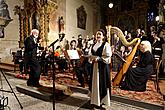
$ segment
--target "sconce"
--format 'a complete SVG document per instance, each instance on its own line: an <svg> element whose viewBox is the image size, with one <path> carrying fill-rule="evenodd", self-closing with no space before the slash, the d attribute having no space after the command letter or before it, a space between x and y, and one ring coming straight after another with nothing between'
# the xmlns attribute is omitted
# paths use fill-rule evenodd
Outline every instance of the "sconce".
<svg viewBox="0 0 165 110"><path fill-rule="evenodd" d="M165 9L165 3L163 3L163 9Z"/></svg>
<svg viewBox="0 0 165 110"><path fill-rule="evenodd" d="M113 8L113 3L110 2L109 4L109 8Z"/></svg>
<svg viewBox="0 0 165 110"><path fill-rule="evenodd" d="M157 17L155 19L157 23L159 20L159 16L155 16Z"/></svg>
<svg viewBox="0 0 165 110"><path fill-rule="evenodd" d="M156 16L155 21L156 19L156 24L157 32L159 29L159 25L158 27L159 23L159 16Z"/></svg>

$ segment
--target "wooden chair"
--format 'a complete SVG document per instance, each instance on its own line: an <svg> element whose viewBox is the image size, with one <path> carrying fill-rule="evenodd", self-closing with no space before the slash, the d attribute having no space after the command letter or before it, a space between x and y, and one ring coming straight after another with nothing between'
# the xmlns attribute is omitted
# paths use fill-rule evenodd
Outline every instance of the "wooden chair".
<svg viewBox="0 0 165 110"><path fill-rule="evenodd" d="M162 60L160 59L154 59L154 65L153 63L154 69L154 70L150 77L150 79L154 81L155 89L156 87L157 92L160 92L159 85L159 70Z"/></svg>

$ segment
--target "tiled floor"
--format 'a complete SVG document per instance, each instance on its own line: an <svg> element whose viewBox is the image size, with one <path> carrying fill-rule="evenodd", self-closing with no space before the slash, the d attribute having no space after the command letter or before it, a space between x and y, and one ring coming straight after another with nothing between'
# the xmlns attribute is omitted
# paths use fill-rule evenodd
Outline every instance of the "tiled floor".
<svg viewBox="0 0 165 110"><path fill-rule="evenodd" d="M52 102L47 102L30 96L20 93L16 91L16 85L18 85L26 83L26 81L21 79L17 79L12 76L10 76L6 75L9 82L16 94L23 107L23 110L53 110ZM88 110L90 109L89 98L86 93L84 94L83 92L83 94L77 91L78 92L74 92L71 96L66 98L63 100L56 101L55 106L55 110ZM152 108L150 109L146 109L130 105L115 101L112 100L111 103L111 107L108 108L108 110L152 110ZM21 109L16 99L12 93L3 92L5 93L0 92L1 97L3 94L4 96L9 98L9 101L8 108L4 109L7 110L10 108L12 110L21 110ZM11 90L10 89L8 85L4 79L2 76L3 81L2 85L0 82L0 87L4 86L3 87L3 89L7 90Z"/></svg>

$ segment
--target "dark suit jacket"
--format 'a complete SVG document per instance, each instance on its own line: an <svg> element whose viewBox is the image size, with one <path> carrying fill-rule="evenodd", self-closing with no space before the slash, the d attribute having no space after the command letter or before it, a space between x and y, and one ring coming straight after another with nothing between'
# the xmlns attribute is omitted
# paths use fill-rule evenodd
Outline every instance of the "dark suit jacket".
<svg viewBox="0 0 165 110"><path fill-rule="evenodd" d="M29 57L30 58L36 59L37 55L37 45L34 41L33 36L30 36L26 38L24 42L25 48L25 56Z"/></svg>
<svg viewBox="0 0 165 110"><path fill-rule="evenodd" d="M164 39L160 37L160 41L156 40L158 41L152 43L152 51L153 55L159 55L161 58L163 51L162 43L163 45L165 43Z"/></svg>
<svg viewBox="0 0 165 110"><path fill-rule="evenodd" d="M24 58L25 64L25 68L28 69L29 69L30 66L30 70L29 74L30 74L28 82L30 83L34 83L35 84L39 83L40 75L41 70L39 62L37 59L37 49L38 45L34 42L34 37L32 36L30 36L26 38L24 42L25 48Z"/></svg>

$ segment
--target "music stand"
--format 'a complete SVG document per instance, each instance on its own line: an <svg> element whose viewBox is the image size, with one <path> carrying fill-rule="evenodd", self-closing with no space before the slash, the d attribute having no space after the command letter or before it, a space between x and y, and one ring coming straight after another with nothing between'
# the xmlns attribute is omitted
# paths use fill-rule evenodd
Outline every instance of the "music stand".
<svg viewBox="0 0 165 110"><path fill-rule="evenodd" d="M69 58L70 62L71 66L72 64L73 70L74 71L75 69L77 68L75 68L77 64L80 60L80 58L77 50L67 50L67 54ZM73 74L73 78L74 80L74 76Z"/></svg>
<svg viewBox="0 0 165 110"><path fill-rule="evenodd" d="M78 50L67 50L67 53L70 59L73 60L75 60L78 59L76 60L80 59L79 55L77 51Z"/></svg>
<svg viewBox="0 0 165 110"><path fill-rule="evenodd" d="M5 90L4 91L2 87L0 90L0 91L4 92L13 93L16 99L19 104L21 109L23 109L23 107L20 102L18 98L13 90L13 89L10 84L6 76L5 75L5 74L2 70L2 68L0 68L0 78L1 78L1 74L2 74L6 81L11 90L12 91ZM2 79L0 79L1 80L2 82ZM2 83L1 82L1 84L2 84Z"/></svg>

